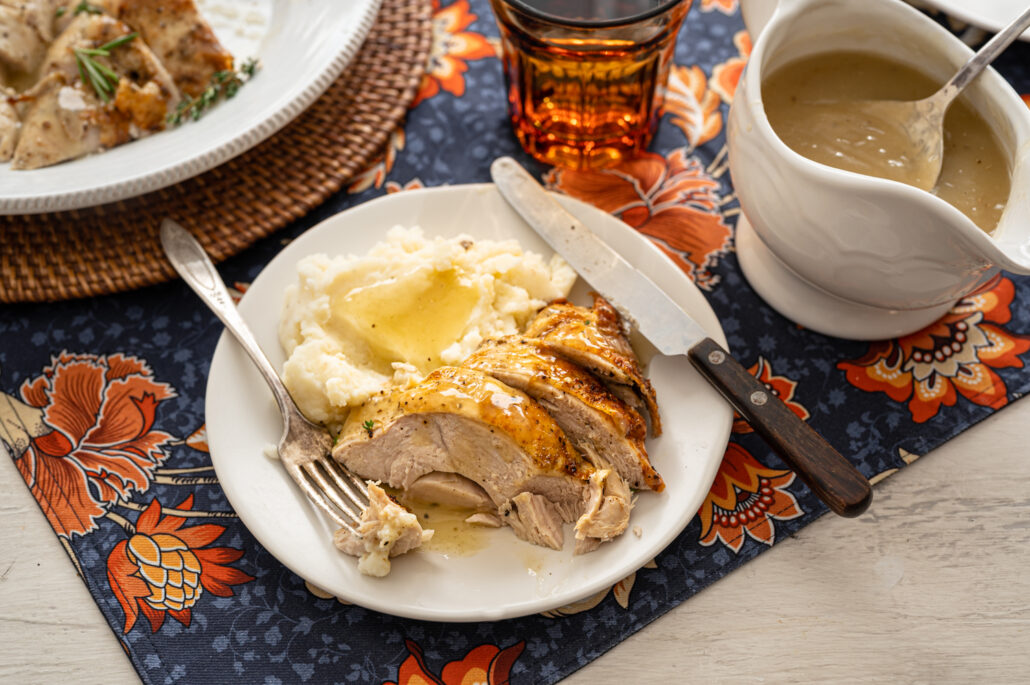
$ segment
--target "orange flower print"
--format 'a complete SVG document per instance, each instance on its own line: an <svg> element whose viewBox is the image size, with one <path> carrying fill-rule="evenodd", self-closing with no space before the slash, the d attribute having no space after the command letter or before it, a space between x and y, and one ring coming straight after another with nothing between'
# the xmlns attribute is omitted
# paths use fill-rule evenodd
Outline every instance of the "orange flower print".
<svg viewBox="0 0 1030 685"><path fill-rule="evenodd" d="M433 37L428 63L417 94L411 106L415 106L421 102L438 94L441 89L460 98L465 92L464 74L468 69L466 61L495 56L494 48L483 35L464 30L478 18L470 12L468 0L459 0L441 10L440 0L433 0Z"/></svg>
<svg viewBox="0 0 1030 685"><path fill-rule="evenodd" d="M907 402L914 422L922 423L936 416L942 406L954 406L959 395L978 405L999 409L1008 403L1006 384L993 370L1008 367L1021 368L1025 365L1019 356L1030 350L1030 336L1012 334L1001 327L1011 319L1010 307L1015 291L1012 280L1002 277L994 288L963 298L946 316L921 331L899 339L873 343L864 357L840 362L836 367L846 372L848 383L867 392L882 392L896 402Z"/></svg>
<svg viewBox="0 0 1030 685"><path fill-rule="evenodd" d="M244 282L236 281L227 287L227 290L233 303L239 304L243 296L250 287L250 283Z"/></svg>
<svg viewBox="0 0 1030 685"><path fill-rule="evenodd" d="M671 122L682 130L691 146L696 147L716 137L722 129L722 118L719 96L709 89L706 76L699 66L690 67L673 65L671 69L661 112L673 115Z"/></svg>
<svg viewBox="0 0 1030 685"><path fill-rule="evenodd" d="M382 187L388 174L394 166L398 153L404 149L406 140L404 128L400 126L389 136L384 152L370 163L363 171L358 174L348 186L347 192L351 194L359 193L374 187L378 189Z"/></svg>
<svg viewBox="0 0 1030 685"><path fill-rule="evenodd" d="M757 362L747 370L762 383L772 395L776 396L802 420L807 420L810 416L808 410L802 405L793 399L797 383L783 376L774 375L770 363L760 355ZM732 429L736 433L749 433L754 429L736 413Z"/></svg>
<svg viewBox="0 0 1030 685"><path fill-rule="evenodd" d="M388 194L392 194L404 191L413 190L417 190L425 188L425 187L421 179L416 178L403 185L393 181L388 181L386 184L386 190Z"/></svg>
<svg viewBox="0 0 1030 685"><path fill-rule="evenodd" d="M737 11L738 4L738 0L701 0L700 10L703 12L709 12L716 9L726 15L730 15Z"/></svg>
<svg viewBox="0 0 1030 685"><path fill-rule="evenodd" d="M118 542L108 556L107 563L109 586L125 612L124 634L132 629L141 613L148 619L152 632L158 632L168 614L188 628L191 621L191 610L205 591L224 598L233 595L232 586L252 581L254 577L227 565L242 557L243 550L226 547L207 547L226 531L223 526L208 524L184 526L186 518L172 514L163 516L160 502L155 498L140 515L129 539ZM192 494L172 511L188 512L192 509L193 499Z"/></svg>
<svg viewBox="0 0 1030 685"><path fill-rule="evenodd" d="M730 58L725 62L714 67L710 81L710 89L718 94L725 103L731 103L738 83L752 49L752 40L747 31L742 30L735 34L733 41L738 50L739 56Z"/></svg>
<svg viewBox="0 0 1030 685"><path fill-rule="evenodd" d="M206 430L206 424L203 424L186 438L185 443L195 450L209 453L209 448Z"/></svg>
<svg viewBox="0 0 1030 685"><path fill-rule="evenodd" d="M700 544L708 546L720 541L736 553L742 548L745 535L770 546L775 541L775 521L794 519L804 514L794 496L785 489L794 481L795 475L792 471L769 469L756 460L746 449L731 441L711 488L699 512L701 525Z"/></svg>
<svg viewBox="0 0 1030 685"><path fill-rule="evenodd" d="M647 153L611 168L595 171L551 170L544 179L549 187L588 202L614 215L643 233L655 239L655 243L702 288L709 289L719 281L709 270L729 248L731 233L720 212L719 182L710 177L700 162L680 149L673 152L666 158L654 153Z"/></svg>
<svg viewBox="0 0 1030 685"><path fill-rule="evenodd" d="M508 685L510 681L509 671L524 649L523 641L502 650L493 645L485 644L471 650L462 660L449 663L443 668L440 676L435 676L425 663L423 651L413 640L404 640L410 654L400 667L397 681L384 683L384 685Z"/></svg>
<svg viewBox="0 0 1030 685"><path fill-rule="evenodd" d="M26 404L41 409L48 431L34 438L16 460L17 467L57 534L66 538L88 533L97 527L96 520L104 515L109 504L136 491L148 490L155 468L167 458L162 449L173 436L153 429L158 404L176 395L171 386L154 380L151 370L143 360L119 354L100 356L89 354L76 355L65 352L54 358L40 376L26 380L19 390Z"/></svg>

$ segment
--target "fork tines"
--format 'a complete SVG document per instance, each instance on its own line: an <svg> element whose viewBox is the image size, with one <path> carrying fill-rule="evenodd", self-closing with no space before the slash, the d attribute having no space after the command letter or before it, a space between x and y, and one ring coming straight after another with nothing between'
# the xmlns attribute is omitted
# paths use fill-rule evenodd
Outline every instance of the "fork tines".
<svg viewBox="0 0 1030 685"><path fill-rule="evenodd" d="M369 505L367 486L364 481L332 460L322 457L297 466L294 478L310 499L328 514L342 527L357 535L357 526L360 522L361 514Z"/></svg>

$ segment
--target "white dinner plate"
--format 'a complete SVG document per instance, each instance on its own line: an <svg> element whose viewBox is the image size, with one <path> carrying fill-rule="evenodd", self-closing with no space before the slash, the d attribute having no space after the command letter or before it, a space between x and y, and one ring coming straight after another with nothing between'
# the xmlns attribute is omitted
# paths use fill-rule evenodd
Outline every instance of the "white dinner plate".
<svg viewBox="0 0 1030 685"><path fill-rule="evenodd" d="M630 531L586 555L572 556L572 530L566 530L566 550L559 552L520 542L508 528L487 531L486 547L468 556L451 556L423 549L394 560L391 575L381 579L359 575L355 558L340 553L332 544L333 525L300 492L278 462L263 453L280 438L281 421L270 392L239 345L226 332L220 339L212 361L206 395L207 431L212 461L227 498L254 536L280 561L309 582L345 600L386 613L425 620L480 621L508 618L561 607L611 586L651 560L679 534L697 512L713 480L725 450L732 421L732 410L683 357L653 356L648 370L661 406L664 434L647 442L651 460L668 485L663 493L641 492L631 517L630 528L639 527L639 537ZM365 254L394 225L421 225L427 237L468 234L477 239L517 239L523 247L549 257L551 250L509 207L492 185L466 185L403 192L378 198L327 219L288 245L257 277L238 307L275 367L281 369L285 358L277 340L277 327L285 288L296 280L297 261L310 253ZM723 345L726 341L716 316L691 281L647 239L614 217L580 201L559 195L560 201L663 289ZM588 304L588 286L580 280L571 294L574 300ZM654 350L641 341L637 348L645 359Z"/></svg>
<svg viewBox="0 0 1030 685"><path fill-rule="evenodd" d="M933 7L955 18L994 33L1000 31L1027 8L1026 0L921 0L920 4ZM1030 29L1020 36L1021 40L1030 41Z"/></svg>
<svg viewBox="0 0 1030 685"><path fill-rule="evenodd" d="M197 5L239 64L251 56L259 59L262 67L255 78L241 89L235 97L212 108L202 118L98 154L36 170L12 170L9 164L0 164L0 214L18 214L65 210L120 200L173 184L208 170L256 145L283 127L317 99L342 72L360 48L375 19L381 0L201 0Z"/></svg>

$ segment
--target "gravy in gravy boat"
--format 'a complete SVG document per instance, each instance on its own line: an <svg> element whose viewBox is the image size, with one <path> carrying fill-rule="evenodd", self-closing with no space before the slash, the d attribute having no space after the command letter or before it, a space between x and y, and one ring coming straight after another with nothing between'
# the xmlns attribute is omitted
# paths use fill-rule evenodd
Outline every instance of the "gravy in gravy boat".
<svg viewBox="0 0 1030 685"><path fill-rule="evenodd" d="M935 93L940 84L911 67L872 54L842 51L809 55L778 68L762 82L762 97L766 114L774 133L791 149L810 160L852 172L894 180L919 187L927 187L925 161L912 151L913 145L898 122L883 120L873 107L862 107L863 101L918 100ZM950 106L944 122L944 146L942 171L932 192L961 211L985 232L991 233L997 225L1011 189L1009 163L1000 144L984 120L961 97Z"/></svg>

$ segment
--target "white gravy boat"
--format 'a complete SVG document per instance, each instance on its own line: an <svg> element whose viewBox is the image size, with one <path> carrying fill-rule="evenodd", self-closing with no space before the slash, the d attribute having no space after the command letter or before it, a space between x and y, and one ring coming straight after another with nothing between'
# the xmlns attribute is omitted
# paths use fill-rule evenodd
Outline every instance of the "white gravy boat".
<svg viewBox="0 0 1030 685"><path fill-rule="evenodd" d="M989 236L960 211L930 193L900 183L827 167L794 153L775 135L764 112L761 89L762 77L789 61L815 53L858 49L914 66L943 84L973 52L941 26L900 0L787 0L742 0L742 10L752 36L757 38L731 107L727 130L730 167L742 210L737 232L737 251L744 275L759 294L780 313L806 327L832 336L869 340L900 336L919 330L942 316L957 300L991 284L1001 269L1030 276L1030 110L1002 77L990 68L967 88L965 96L996 133L1009 160L1013 187L997 228Z"/></svg>

